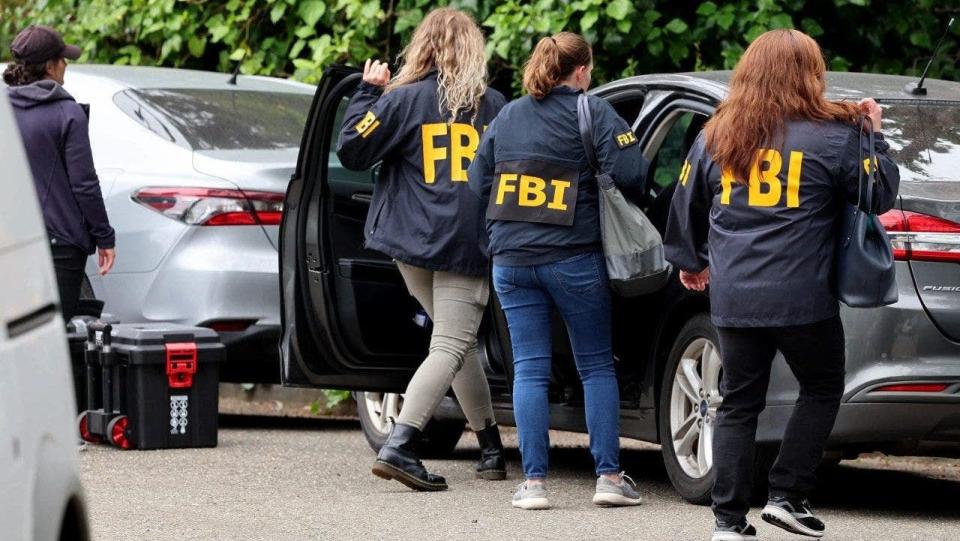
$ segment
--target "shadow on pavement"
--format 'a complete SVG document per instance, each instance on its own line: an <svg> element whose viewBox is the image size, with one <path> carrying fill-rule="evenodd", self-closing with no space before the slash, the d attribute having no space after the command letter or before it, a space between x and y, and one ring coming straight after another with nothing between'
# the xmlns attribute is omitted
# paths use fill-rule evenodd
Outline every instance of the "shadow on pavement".
<svg viewBox="0 0 960 541"><path fill-rule="evenodd" d="M819 484L814 503L821 507L839 510L886 512L896 515L910 514L920 518L958 518L957 503L960 499L960 481L947 480L913 472L866 468L842 465L821 473Z"/></svg>
<svg viewBox="0 0 960 541"><path fill-rule="evenodd" d="M359 429L359 421L352 419L325 418L289 417L254 415L219 414L219 428L224 429L262 429L267 430L271 429L284 430L344 430Z"/></svg>

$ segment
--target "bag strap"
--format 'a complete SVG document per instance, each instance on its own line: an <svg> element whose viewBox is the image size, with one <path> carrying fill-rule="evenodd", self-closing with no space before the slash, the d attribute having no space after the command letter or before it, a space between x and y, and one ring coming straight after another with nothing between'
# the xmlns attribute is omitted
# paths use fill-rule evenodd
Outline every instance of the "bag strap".
<svg viewBox="0 0 960 541"><path fill-rule="evenodd" d="M874 203L874 190L877 178L878 161L875 150L875 132L867 116L861 116L860 121L860 142L858 170L858 208L869 214L875 214ZM869 161L865 163L863 145L865 134L869 145L867 158ZM865 192L867 208L863 206L864 190ZM863 189L866 180L866 190Z"/></svg>
<svg viewBox="0 0 960 541"><path fill-rule="evenodd" d="M587 96L581 93L578 97L577 105L578 121L579 129L588 165L597 173L601 172L597 161L593 138L592 127L592 117Z"/></svg>

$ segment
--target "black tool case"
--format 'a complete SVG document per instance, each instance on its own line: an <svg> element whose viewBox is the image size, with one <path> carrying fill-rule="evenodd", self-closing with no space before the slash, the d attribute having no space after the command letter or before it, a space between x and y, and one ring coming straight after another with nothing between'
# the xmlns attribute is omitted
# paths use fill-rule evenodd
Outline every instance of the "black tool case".
<svg viewBox="0 0 960 541"><path fill-rule="evenodd" d="M224 357L224 348L216 332L209 329L167 324L118 324L89 327L87 349L88 398L99 395L100 404L88 401L88 410L81 414L79 421L81 436L88 441L106 441L120 448L153 449L217 446L219 366ZM90 392L98 383L101 388L99 393Z"/></svg>

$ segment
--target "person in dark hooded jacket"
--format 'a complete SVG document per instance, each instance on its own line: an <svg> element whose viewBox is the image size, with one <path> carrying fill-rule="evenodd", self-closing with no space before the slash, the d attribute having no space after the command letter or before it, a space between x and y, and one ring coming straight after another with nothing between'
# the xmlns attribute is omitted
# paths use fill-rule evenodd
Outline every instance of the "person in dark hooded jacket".
<svg viewBox="0 0 960 541"><path fill-rule="evenodd" d="M99 274L109 273L115 258L115 234L109 223L93 161L88 132L88 113L62 86L67 59L75 60L81 53L80 48L65 44L59 33L49 27L32 25L18 34L11 45L14 62L8 65L3 76L27 154L50 241L60 296L63 317L67 321L76 314L87 257L99 250Z"/></svg>

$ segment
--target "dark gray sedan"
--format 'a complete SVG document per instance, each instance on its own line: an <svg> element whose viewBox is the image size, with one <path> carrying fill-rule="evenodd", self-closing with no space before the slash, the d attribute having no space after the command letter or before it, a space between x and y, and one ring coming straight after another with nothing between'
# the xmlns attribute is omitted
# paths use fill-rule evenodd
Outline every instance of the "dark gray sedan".
<svg viewBox="0 0 960 541"><path fill-rule="evenodd" d="M912 79L905 77L835 73L829 75L829 96L836 99L876 98L884 108L884 131L901 171L901 196L895 209L881 217L896 248L899 303L879 309L842 309L847 341L847 382L842 406L829 445L832 459L875 450L902 453L925 453L931 444L960 442L960 84L928 79L926 96L911 95L903 89ZM318 89L294 178L287 193L281 234L282 340L283 379L286 384L357 389L362 425L374 449L378 446L403 403L399 393L425 354L428 334L414 322L417 310L390 258L360 248L363 220L376 174L344 172L330 150L339 128L338 112L360 79L352 69L330 68ZM674 278L663 291L645 297L614 299L613 337L621 390L621 434L661 444L667 472L680 495L693 502L707 502L713 479L712 440L722 364L706 295L685 290ZM686 150L727 92L728 71L669 75L647 75L620 80L596 89L632 126L651 165L645 212L662 231ZM481 331L481 348L500 423L512 423L512 362L504 318L494 295ZM554 339L554 370L550 391L552 428L585 431L582 390L563 325L557 322ZM773 366L767 408L759 420L758 443L772 447L780 440L799 388L782 358ZM463 419L439 417L427 431L436 455L451 451L463 429Z"/></svg>

